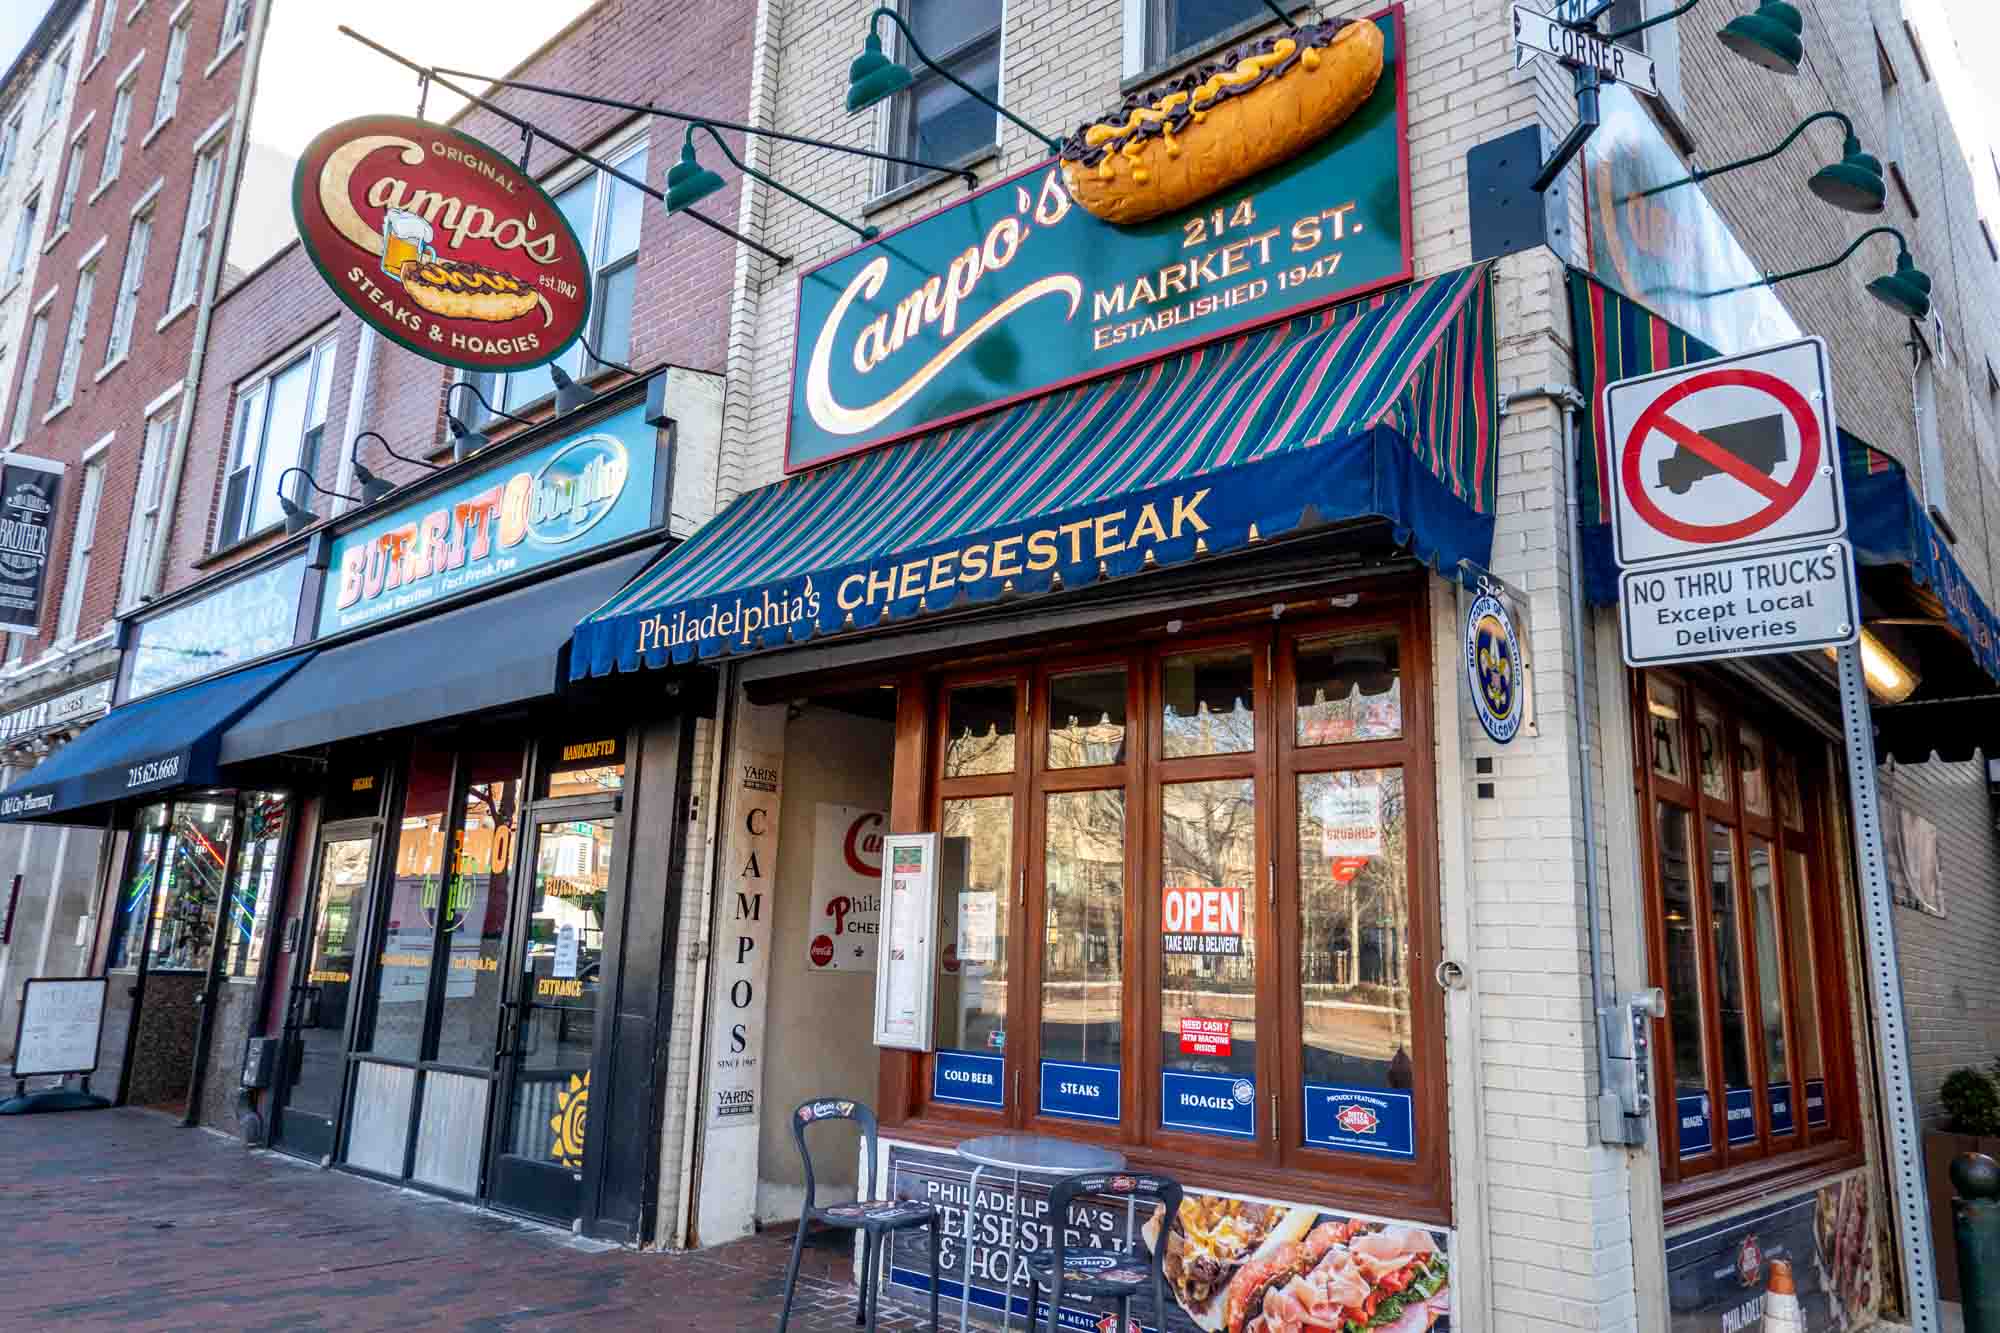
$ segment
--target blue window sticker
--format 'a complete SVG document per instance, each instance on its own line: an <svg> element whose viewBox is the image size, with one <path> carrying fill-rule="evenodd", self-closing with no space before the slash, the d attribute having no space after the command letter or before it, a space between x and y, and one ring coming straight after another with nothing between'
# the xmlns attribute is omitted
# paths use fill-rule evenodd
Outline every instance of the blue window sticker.
<svg viewBox="0 0 2000 1333"><path fill-rule="evenodd" d="M1755 1111L1755 1090L1748 1088L1728 1088L1725 1092L1728 1141L1731 1145L1755 1142L1758 1133Z"/></svg>
<svg viewBox="0 0 2000 1333"><path fill-rule="evenodd" d="M1825 1127L1829 1121L1825 1082L1821 1079L1806 1080L1805 1087L1806 1121L1809 1127Z"/></svg>
<svg viewBox="0 0 2000 1333"><path fill-rule="evenodd" d="M1162 1073L1162 1125L1168 1128L1254 1139L1256 1132L1256 1089L1253 1077L1185 1073L1165 1069Z"/></svg>
<svg viewBox="0 0 2000 1333"><path fill-rule="evenodd" d="M1305 1083L1305 1142L1312 1145L1406 1159L1414 1157L1414 1118L1412 1094L1408 1091L1352 1088Z"/></svg>
<svg viewBox="0 0 2000 1333"><path fill-rule="evenodd" d="M1767 1102L1772 1135L1790 1134L1795 1129L1793 1088L1789 1082L1772 1083L1767 1090Z"/></svg>
<svg viewBox="0 0 2000 1333"><path fill-rule="evenodd" d="M941 1049L935 1055L932 1098L937 1101L989 1109L1001 1109L1004 1105L1004 1057L969 1051Z"/></svg>
<svg viewBox="0 0 2000 1333"><path fill-rule="evenodd" d="M1709 1099L1705 1093L1682 1094L1676 1097L1676 1118L1679 1156L1685 1158L1708 1152L1714 1145Z"/></svg>
<svg viewBox="0 0 2000 1333"><path fill-rule="evenodd" d="M1041 1113L1117 1124L1121 1117L1121 1088L1119 1067L1043 1060L1041 1064L1039 1108Z"/></svg>

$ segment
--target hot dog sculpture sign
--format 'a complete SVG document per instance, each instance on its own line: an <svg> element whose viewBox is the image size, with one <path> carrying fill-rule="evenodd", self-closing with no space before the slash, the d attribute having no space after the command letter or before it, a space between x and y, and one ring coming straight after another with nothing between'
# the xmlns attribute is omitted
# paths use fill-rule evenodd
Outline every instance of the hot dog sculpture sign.
<svg viewBox="0 0 2000 1333"><path fill-rule="evenodd" d="M414 118L382 115L348 120L321 133L310 143L295 172L292 208L305 249L329 285L361 318L387 337L429 359L470 371L511 371L554 361L581 334L589 315L591 283L582 247L554 201L498 151L458 132Z"/></svg>
<svg viewBox="0 0 2000 1333"><path fill-rule="evenodd" d="M1370 20L1328 20L1265 33L1076 131L1057 157L840 256L801 276L788 467L799 469L1407 279L1411 271L1401 11L1397 6Z"/></svg>

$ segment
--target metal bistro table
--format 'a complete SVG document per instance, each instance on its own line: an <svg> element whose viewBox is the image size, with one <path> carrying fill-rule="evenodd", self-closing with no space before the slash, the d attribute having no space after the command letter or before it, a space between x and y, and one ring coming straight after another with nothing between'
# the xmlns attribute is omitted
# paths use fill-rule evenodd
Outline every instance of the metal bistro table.
<svg viewBox="0 0 2000 1333"><path fill-rule="evenodd" d="M1003 1296L1003 1329L1010 1329L1014 1274L1020 1263L1022 1225L1020 1188L1023 1175L1057 1177L1088 1171L1115 1171L1124 1168L1126 1158L1116 1151L1058 1138L1019 1134L1003 1134L978 1138L958 1144L957 1155L974 1165L966 1208L965 1263L961 1278L961 1333L969 1327L969 1297L972 1280L973 1236L976 1219L979 1181L988 1168L1012 1172L1013 1239ZM1030 1280L1025 1328L1033 1332L1037 1286Z"/></svg>

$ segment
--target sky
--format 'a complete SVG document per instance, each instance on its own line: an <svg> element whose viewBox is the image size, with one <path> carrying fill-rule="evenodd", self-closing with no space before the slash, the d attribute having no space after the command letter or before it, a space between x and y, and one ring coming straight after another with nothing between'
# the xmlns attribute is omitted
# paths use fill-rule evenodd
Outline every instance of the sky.
<svg viewBox="0 0 2000 1333"><path fill-rule="evenodd" d="M50 7L52 0L0 0L0 71L10 65L23 47L37 24Z"/></svg>

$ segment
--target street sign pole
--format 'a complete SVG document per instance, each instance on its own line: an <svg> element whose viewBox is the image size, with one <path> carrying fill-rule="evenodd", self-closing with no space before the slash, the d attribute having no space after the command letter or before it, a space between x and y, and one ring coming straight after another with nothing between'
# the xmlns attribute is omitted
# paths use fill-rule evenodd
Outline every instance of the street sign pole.
<svg viewBox="0 0 2000 1333"><path fill-rule="evenodd" d="M1909 1309L1915 1333L1939 1333L1935 1257L1927 1205L1920 1120L1912 1089L1900 967L1896 950L1892 900L1887 881L1869 703L1858 643L1838 648L1838 669L1856 853L1861 879L1864 933L1881 1071L1882 1112L1892 1169L1890 1176L1903 1250L1908 1257Z"/></svg>

